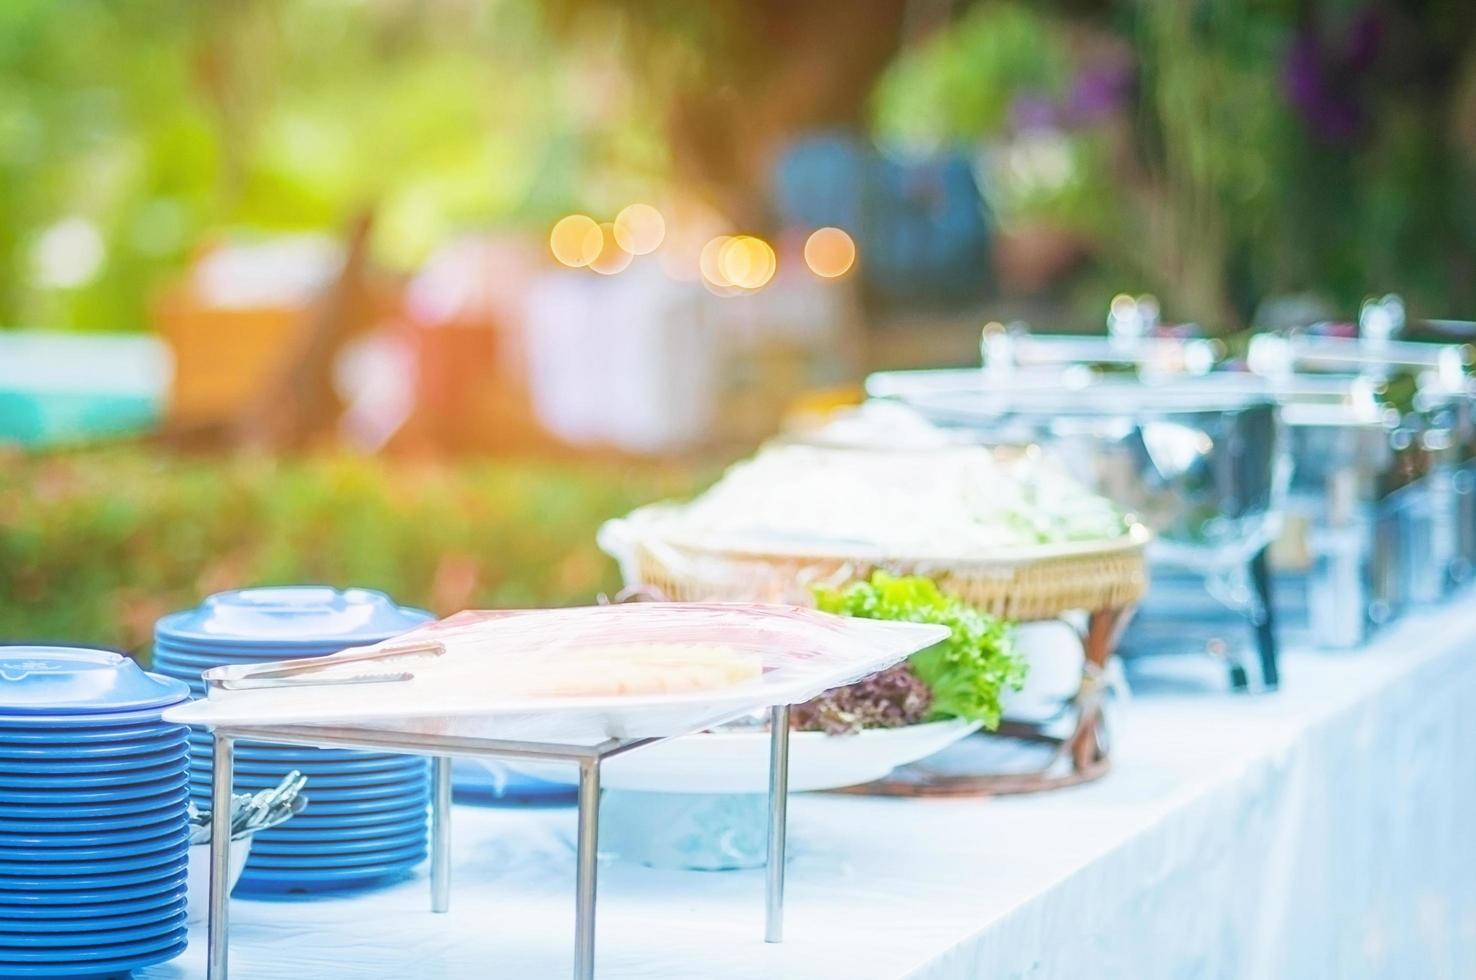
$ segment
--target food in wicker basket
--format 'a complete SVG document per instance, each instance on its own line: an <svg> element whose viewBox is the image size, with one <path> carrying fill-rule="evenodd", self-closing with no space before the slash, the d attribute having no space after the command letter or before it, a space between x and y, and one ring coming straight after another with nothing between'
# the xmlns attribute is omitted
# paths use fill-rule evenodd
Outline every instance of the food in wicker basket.
<svg viewBox="0 0 1476 980"><path fill-rule="evenodd" d="M716 547L844 543L896 554L979 553L1024 546L1117 538L1127 532L1127 522L1111 501L1089 492L1038 453L1024 452L1004 460L981 446L936 447L926 452L870 451L777 444L730 468L712 488L667 516L666 532L688 540L699 539Z"/></svg>

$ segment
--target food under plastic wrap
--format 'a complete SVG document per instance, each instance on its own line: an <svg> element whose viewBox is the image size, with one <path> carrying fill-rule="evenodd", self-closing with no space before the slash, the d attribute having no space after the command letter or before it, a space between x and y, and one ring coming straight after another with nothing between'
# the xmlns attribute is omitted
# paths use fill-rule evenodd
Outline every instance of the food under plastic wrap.
<svg viewBox="0 0 1476 980"><path fill-rule="evenodd" d="M581 743L610 738L670 736L707 728L766 706L801 703L826 690L865 678L947 638L946 627L839 617L804 608L740 603L644 603L549 610L464 612L376 645L305 660L217 668L205 673L211 696L170 712L170 721L209 726L324 725L529 741Z"/></svg>
<svg viewBox="0 0 1476 980"><path fill-rule="evenodd" d="M700 541L708 547L750 550L847 547L895 555L965 556L1040 545L1117 538L1128 530L1122 514L1109 500L1088 491L1040 453L1021 451L1001 455L981 446L930 446L921 451L837 449L810 445L776 444L731 467L715 485L688 504L665 512L661 531L675 540Z"/></svg>
<svg viewBox="0 0 1476 980"><path fill-rule="evenodd" d="M1083 488L1041 454L1027 450L992 450L982 446L930 445L917 449L856 449L804 444L776 444L734 467L713 487L688 504L653 504L602 525L598 542L619 564L626 583L672 600L810 603L816 588L840 588L879 569L897 575L923 575L980 611L1019 620L1053 618L1065 610L1127 607L1138 601L1147 585L1143 551L1152 534L1109 501Z"/></svg>

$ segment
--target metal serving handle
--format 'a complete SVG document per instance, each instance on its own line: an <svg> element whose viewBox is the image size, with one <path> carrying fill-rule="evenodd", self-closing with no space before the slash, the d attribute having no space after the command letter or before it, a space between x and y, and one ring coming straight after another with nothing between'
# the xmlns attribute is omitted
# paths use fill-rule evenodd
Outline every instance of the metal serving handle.
<svg viewBox="0 0 1476 980"><path fill-rule="evenodd" d="M393 661L397 658L422 655L441 656L446 653L445 644L434 640L424 640L397 645L349 648L327 657L220 666L205 671L202 676L209 691L222 691L397 682L412 680L415 675L412 670L394 669ZM323 676L325 671L342 664L365 664L368 669L361 673Z"/></svg>

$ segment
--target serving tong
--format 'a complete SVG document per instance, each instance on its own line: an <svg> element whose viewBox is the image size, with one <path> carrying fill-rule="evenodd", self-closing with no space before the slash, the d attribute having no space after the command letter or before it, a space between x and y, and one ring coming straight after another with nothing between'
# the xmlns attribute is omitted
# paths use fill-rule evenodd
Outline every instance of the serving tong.
<svg viewBox="0 0 1476 980"><path fill-rule="evenodd" d="M403 682L413 680L416 673L407 667L447 654L445 644L434 640L421 640L407 643L349 648L325 657L218 666L205 671L202 676L209 692L263 689L280 689L310 686ZM362 665L360 669L337 670L345 665Z"/></svg>
<svg viewBox="0 0 1476 980"><path fill-rule="evenodd" d="M307 783L307 777L295 768L285 775L277 786L252 793L233 794L231 809L231 841L238 841L262 831L277 827L303 811L309 803L309 798L301 792ZM188 805L191 845L209 843L211 839L212 818L210 812L203 812L191 801Z"/></svg>

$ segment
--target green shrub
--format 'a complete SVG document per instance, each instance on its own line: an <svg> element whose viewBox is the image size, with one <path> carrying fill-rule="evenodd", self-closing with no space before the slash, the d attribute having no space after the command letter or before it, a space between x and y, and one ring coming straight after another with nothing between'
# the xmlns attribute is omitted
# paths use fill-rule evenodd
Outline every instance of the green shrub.
<svg viewBox="0 0 1476 980"><path fill-rule="evenodd" d="M213 591L260 584L313 583L381 589L404 602L445 614L462 608L573 604L619 587L617 569L594 545L599 523L652 499L691 492L696 479L689 468L628 463L491 461L447 463L397 462L341 456L286 460L246 457L177 457L149 451L110 450L53 457L0 457L0 639L99 644L144 652L156 617L192 605Z"/></svg>

